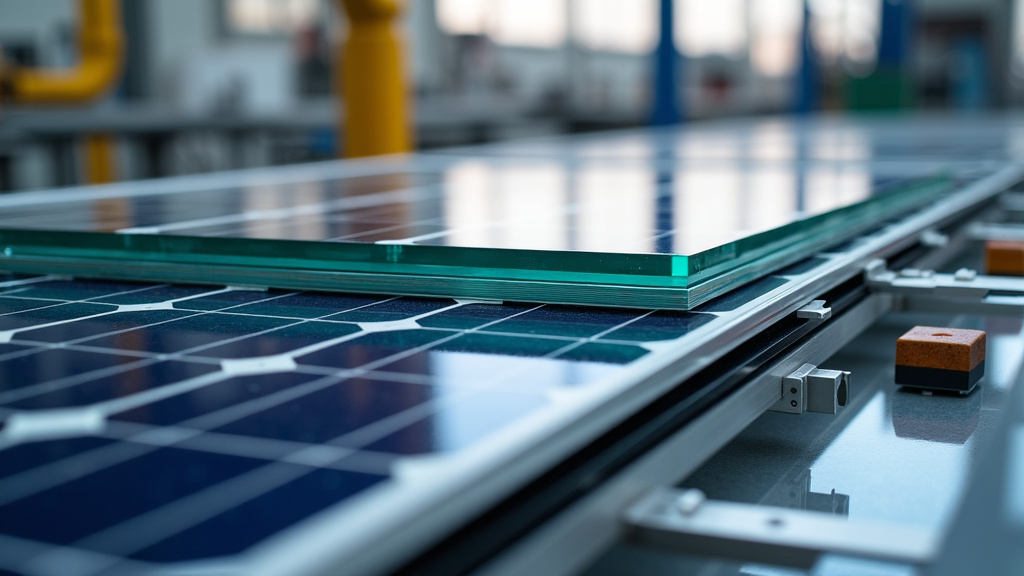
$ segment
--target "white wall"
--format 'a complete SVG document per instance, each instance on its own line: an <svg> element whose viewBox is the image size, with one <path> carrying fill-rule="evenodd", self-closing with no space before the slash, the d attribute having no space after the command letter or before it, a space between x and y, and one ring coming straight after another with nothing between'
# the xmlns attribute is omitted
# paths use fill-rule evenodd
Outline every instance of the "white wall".
<svg viewBox="0 0 1024 576"><path fill-rule="evenodd" d="M49 66L68 65L70 57L60 44L61 29L67 30L71 28L76 20L74 0L0 0L0 42L29 40L35 43L39 64Z"/></svg>

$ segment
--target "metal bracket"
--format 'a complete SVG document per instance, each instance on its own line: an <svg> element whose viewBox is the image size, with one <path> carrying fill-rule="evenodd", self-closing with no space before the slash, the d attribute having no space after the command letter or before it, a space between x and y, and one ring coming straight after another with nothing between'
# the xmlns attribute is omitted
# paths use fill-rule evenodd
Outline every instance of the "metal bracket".
<svg viewBox="0 0 1024 576"><path fill-rule="evenodd" d="M681 553L693 553L769 564L810 568L823 553L835 553L926 565L936 557L940 541L940 531L922 527L856 520L830 514L783 508L709 500L699 490L655 489L626 511L624 520L628 528L627 537L635 544L658 547Z"/></svg>
<svg viewBox="0 0 1024 576"><path fill-rule="evenodd" d="M981 222L976 222L969 227L968 232L971 238L982 241L993 240L1020 241L1024 240L1024 225L1009 223Z"/></svg>
<svg viewBox="0 0 1024 576"><path fill-rule="evenodd" d="M1024 211L1024 193L1017 191L1005 191L999 197L999 208L1004 211L1012 211L1019 212Z"/></svg>
<svg viewBox="0 0 1024 576"><path fill-rule="evenodd" d="M849 397L850 371L822 370L812 364L806 363L782 379L782 398L768 410L791 413L815 412L829 414L836 414L840 406L845 406Z"/></svg>
<svg viewBox="0 0 1024 576"><path fill-rule="evenodd" d="M949 236L933 229L926 229L920 235L919 240L920 244L926 247L939 248L947 246L950 240Z"/></svg>
<svg viewBox="0 0 1024 576"><path fill-rule="evenodd" d="M1024 313L1024 278L982 275L971 269L963 268L952 274L937 273L931 270L905 269L898 272L888 270L884 260L873 260L865 268L865 283L873 292L893 294L901 298L899 307L904 310L926 312L934 311L947 312L955 307L958 312L988 315L1006 315L1019 316Z"/></svg>
<svg viewBox="0 0 1024 576"><path fill-rule="evenodd" d="M797 310L797 317L803 319L827 320L831 317L832 311L830 307L825 306L826 302L825 300L814 300L803 307Z"/></svg>

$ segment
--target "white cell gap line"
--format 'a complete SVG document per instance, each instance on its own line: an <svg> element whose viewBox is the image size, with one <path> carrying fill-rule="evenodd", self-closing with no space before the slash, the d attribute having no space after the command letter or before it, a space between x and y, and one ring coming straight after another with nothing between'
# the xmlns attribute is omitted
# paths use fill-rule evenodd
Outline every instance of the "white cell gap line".
<svg viewBox="0 0 1024 576"><path fill-rule="evenodd" d="M399 164L394 159L369 161L360 166L344 165L331 161L286 167L255 168L211 174L179 176L146 182L143 186L136 183L118 183L100 186L84 186L47 190L45 194L13 194L0 197L0 207L69 203L84 203L92 200L108 198L133 198L163 195L172 196L194 192L218 190L244 189L254 186L285 186L311 182L319 183L350 178L405 172L414 168L412 164Z"/></svg>
<svg viewBox="0 0 1024 576"><path fill-rule="evenodd" d="M161 303L154 303L143 305L117 305L91 301L92 299L76 301L62 301L67 304L80 303L108 306L115 306L114 310L93 315L61 320L48 323L8 330L0 331L0 343L11 342L16 334L23 332L56 326L73 322L84 321L121 312L133 312L143 310L164 309L168 308L138 308L142 306L150 306L186 300L197 296L189 296L180 298L168 300ZM90 336L64 343L71 344L95 338L100 338L140 329L195 316L211 312L205 311L183 310L184 316L141 326L136 326L124 329ZM132 290L94 297L99 298L138 292L142 290ZM231 289L224 289L203 294L203 296L229 291ZM159 285L152 288L166 286Z"/></svg>
<svg viewBox="0 0 1024 576"><path fill-rule="evenodd" d="M230 376L237 376L267 374L294 371L298 366L290 355L283 354L278 355L232 359L224 359L220 361L221 371Z"/></svg>
<svg viewBox="0 0 1024 576"><path fill-rule="evenodd" d="M46 576L57 574L68 576L90 576L101 573L116 563L120 569L130 570L129 566L137 564L118 557L102 553L52 545L8 536L0 536L0 565L3 561L3 552L10 551L12 556L19 559L14 563L5 565L20 574L36 576Z"/></svg>
<svg viewBox="0 0 1024 576"><path fill-rule="evenodd" d="M290 463L322 468L330 468L387 475L390 470L390 461L395 460L393 456L361 458L362 454L346 448L324 444L315 444L258 437L241 436L173 426L160 427L152 425L117 421L108 421L106 428L98 435L114 440L125 440L163 447L172 445L179 448L212 453Z"/></svg>
<svg viewBox="0 0 1024 576"><path fill-rule="evenodd" d="M277 326L268 328L255 332L243 334L199 345L176 352L176 354L183 355L189 355L209 349L228 344L234 343L248 339L270 334L276 331L295 327L307 323L309 320L302 320L286 319L291 322Z"/></svg>
<svg viewBox="0 0 1024 576"><path fill-rule="evenodd" d="M332 454L335 459L346 456L352 450L324 445L257 437L239 436L176 426L168 426L162 427L131 422L122 422L114 420L108 423L107 427L100 435L107 438L161 446L171 446L192 450L273 461L291 461L294 455L310 451L315 448L322 448L324 452ZM303 462L293 462L308 465L320 466L320 464L307 464Z"/></svg>
<svg viewBox="0 0 1024 576"><path fill-rule="evenodd" d="M239 291L239 289L232 287L226 287L220 289L208 291L166 300L164 302L172 305L175 303L182 302L194 299L206 297L230 292Z"/></svg>
<svg viewBox="0 0 1024 576"><path fill-rule="evenodd" d="M382 300L373 302L347 309L338 311L333 311L323 315L309 319L312 320L323 320L332 321L327 319L329 316L351 312L359 310L400 299L400 296L393 296ZM344 321L336 320L335 322L346 322Z"/></svg>
<svg viewBox="0 0 1024 576"><path fill-rule="evenodd" d="M371 362L356 369L337 371L336 375L304 384L240 404L228 407L181 423L180 425L208 429L215 428L263 410L275 407L289 401L338 383L347 378L363 376L376 367L388 364L407 356L414 354L476 330L472 329L464 332L458 332L448 337ZM487 323L477 328L483 328L492 324L541 308L542 304L510 316ZM297 353L293 357L301 355Z"/></svg>
<svg viewBox="0 0 1024 576"><path fill-rule="evenodd" d="M17 333L26 331L52 327L79 321L94 319L118 313L116 308L110 311L87 316L70 319L61 320L43 324L14 329L0 331L0 343L9 343Z"/></svg>
<svg viewBox="0 0 1024 576"><path fill-rule="evenodd" d="M110 304L103 302L99 302L92 299L84 299L80 300L70 299L54 298L43 296L25 296L21 294L29 288L22 289L24 290L13 291L9 293L0 293L0 297L23 300L35 300L51 302L59 304L85 304L109 306L116 306L116 304ZM95 298L101 298L109 295L93 297Z"/></svg>
<svg viewBox="0 0 1024 576"><path fill-rule="evenodd" d="M213 384L228 379L228 375L222 372L214 372L207 374L143 391L127 396L91 405L88 409L97 410L105 416L135 408Z"/></svg>
<svg viewBox="0 0 1024 576"><path fill-rule="evenodd" d="M461 230L455 229L449 229L401 239L383 240L375 242L375 244L390 245L404 245L413 244L418 241L429 240L448 236Z"/></svg>
<svg viewBox="0 0 1024 576"><path fill-rule="evenodd" d="M275 407L290 401L334 385L351 376L358 375L356 371L345 371L339 373L310 381L260 397L230 406L180 422L177 426L207 430L216 428L263 410Z"/></svg>
<svg viewBox="0 0 1024 576"><path fill-rule="evenodd" d="M398 321L358 323L359 331L309 345L283 353L270 356L222 360L221 365L223 370L241 373L247 369L258 370L250 373L264 373L282 371L286 365L288 369L294 369L295 363L293 359L361 337L368 333L386 331L419 328L416 320L462 306L462 304L456 304ZM309 322L309 319L304 321L275 329L282 329ZM283 368L274 369L275 365ZM259 334L265 334L271 331L267 331Z"/></svg>
<svg viewBox="0 0 1024 576"><path fill-rule="evenodd" d="M15 286L19 286L42 282L62 279L62 277L57 275L46 275L35 277L15 280L11 280L0 282L0 288L5 288Z"/></svg>
<svg viewBox="0 0 1024 576"><path fill-rule="evenodd" d="M93 473L156 450L155 446L118 442L117 443L74 455L70 457L24 471L0 480L0 506L13 501L18 500L74 480L85 475Z"/></svg>
<svg viewBox="0 0 1024 576"><path fill-rule="evenodd" d="M244 306L255 304L261 304L296 294L300 292L286 292L284 293L248 302L244 302L215 309L190 309L182 308L182 310L200 313L206 313L223 312ZM192 297L184 298L174 301L177 302L197 298L204 297L225 292L245 292L252 291L244 288L236 287L227 287L225 289Z"/></svg>
<svg viewBox="0 0 1024 576"><path fill-rule="evenodd" d="M206 311L210 313L215 312L220 314L252 318L251 317L280 319L305 322L314 320L318 321L345 324L355 324L356 322L349 320L334 320L329 318L329 316L347 313L366 306L359 306L361 307L346 310L334 311L327 313L322 316L314 317L291 316L249 312L231 311L227 309L222 310ZM396 297L390 300L398 298Z"/></svg>
<svg viewBox="0 0 1024 576"><path fill-rule="evenodd" d="M38 492L81 476L152 451L155 447L142 448L135 444L118 443L112 446L98 449L20 473L0 481L0 505ZM335 384L346 378L366 374L367 369L339 371L336 376L326 377L247 402L207 414L179 424L179 426L196 426L204 428L214 428L256 412L282 404L292 399L300 397ZM473 332L499 322L539 309L544 305L534 307L459 333L452 337ZM123 406L135 407L125 402L115 407L116 400L102 405L105 415L116 412L112 408L124 409ZM195 389L211 383L193 379L172 386L181 388L186 382ZM59 470L70 463L76 473L61 477ZM382 365L409 354L398 354L371 364ZM223 378L224 374L217 372L206 376ZM105 456L98 461L93 458L98 453ZM442 341L436 341L431 344L436 345ZM355 430L350 434L356 434L360 430ZM240 479L247 478L244 473Z"/></svg>
<svg viewBox="0 0 1024 576"><path fill-rule="evenodd" d="M279 220L293 216L314 215L322 214L328 211L344 209L355 209L378 206L389 203L411 200L419 193L428 193L433 186L426 186L381 192L365 196L352 196L331 201L272 209L250 211L144 227L126 228L116 231L122 234L156 234L187 229L264 220Z"/></svg>
<svg viewBox="0 0 1024 576"><path fill-rule="evenodd" d="M106 338L142 329L148 328L203 315L205 313L189 310L179 310L184 315L141 325L132 326L122 329L105 332L63 342L61 347L69 346L95 339ZM23 328L21 331L28 331L46 327L45 325ZM109 315L124 312L119 308L101 315ZM90 319L94 317L84 317L70 320L64 323ZM12 338L12 341L23 342L31 342L27 340L16 339ZM137 310L128 310L128 312L134 312Z"/></svg>
<svg viewBox="0 0 1024 576"><path fill-rule="evenodd" d="M148 358L140 358L135 361L94 371L76 374L62 378L15 389L0 393L0 402L9 403L58 390L79 384L148 366L156 363L156 359Z"/></svg>
<svg viewBox="0 0 1024 576"><path fill-rule="evenodd" d="M27 346L23 348L25 349L15 350L4 354L0 354L0 362L18 358L23 356L27 356L32 354L38 352L40 347L31 346ZM57 347L57 345L49 345L53 347ZM47 348L50 346L44 346L41 348Z"/></svg>
<svg viewBox="0 0 1024 576"><path fill-rule="evenodd" d="M361 448L417 422L421 421L431 415L437 413L449 404L476 395L479 391L471 390L461 390L451 395L447 396L442 400L434 399L418 404L326 441L325 444L337 446L342 445L357 448Z"/></svg>
<svg viewBox="0 0 1024 576"><path fill-rule="evenodd" d="M5 419L5 425L0 431L0 448L26 442L93 435L102 431L105 424L103 415L94 410L75 408L63 408L59 409L16 412Z"/></svg>
<svg viewBox="0 0 1024 576"><path fill-rule="evenodd" d="M315 468L281 463L274 463L226 480L142 514L76 542L75 547L115 550L124 555L128 555L226 511L312 472Z"/></svg>
<svg viewBox="0 0 1024 576"><path fill-rule="evenodd" d="M185 448L197 449L253 458L258 458L269 461L291 461L296 454L310 453L314 449L322 449L321 453L330 455L329 462L345 457L353 451L349 449L325 445L257 437L251 437L205 431L200 434L190 438L178 446ZM314 464L314 466L321 466L322 464Z"/></svg>
<svg viewBox="0 0 1024 576"><path fill-rule="evenodd" d="M131 395L93 404L87 406L18 412L8 417L6 426L0 432L0 448L39 438L84 436L95 434L102 430L106 416L155 402L227 379L230 375L220 372L212 372L207 374L139 392ZM77 434L70 433L75 430L79 430Z"/></svg>
<svg viewBox="0 0 1024 576"><path fill-rule="evenodd" d="M132 312L157 311L166 310L176 310L171 302L158 302L156 303L126 304L117 305L117 312L123 312L121 313Z"/></svg>
<svg viewBox="0 0 1024 576"><path fill-rule="evenodd" d="M583 345L588 343L599 342L599 338L616 330L646 317L658 311L659 310L651 310L641 315L633 318L591 336L579 340L572 344L554 351L544 356L546 358L556 358L561 355Z"/></svg>
<svg viewBox="0 0 1024 576"><path fill-rule="evenodd" d="M431 219L422 221L414 221L410 223L394 224L389 224L372 230L330 238L323 240L329 242L350 241L358 238L364 236L386 232L411 226L422 225L439 225L434 221L438 219Z"/></svg>
<svg viewBox="0 0 1024 576"><path fill-rule="evenodd" d="M45 309L63 305L66 303L64 302L45 299L37 299L47 303L36 307L30 308L4 313L0 313L0 317L14 315L26 312L34 312ZM36 299L17 297L12 297L12 299L25 300L34 300ZM0 297L5 297L4 295L0 294Z"/></svg>

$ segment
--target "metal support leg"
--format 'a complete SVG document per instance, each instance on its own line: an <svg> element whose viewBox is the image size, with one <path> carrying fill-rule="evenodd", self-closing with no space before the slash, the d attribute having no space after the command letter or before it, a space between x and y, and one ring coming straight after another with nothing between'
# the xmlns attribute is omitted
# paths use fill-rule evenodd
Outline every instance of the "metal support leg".
<svg viewBox="0 0 1024 576"><path fill-rule="evenodd" d="M883 260L874 260L865 269L865 282L873 292L891 294L898 297L897 308L907 311L926 312L947 312L953 309L964 314L1024 316L1024 278L982 275L968 269L962 269L953 274L942 274L929 270L905 269L898 272L888 270Z"/></svg>
<svg viewBox="0 0 1024 576"><path fill-rule="evenodd" d="M698 490L659 489L650 493L626 512L627 538L634 544L658 547L676 552L705 555L754 562L809 568L826 552L917 564L927 564L936 557L940 539L937 531L921 527L852 520L836 515L783 508L707 500Z"/></svg>

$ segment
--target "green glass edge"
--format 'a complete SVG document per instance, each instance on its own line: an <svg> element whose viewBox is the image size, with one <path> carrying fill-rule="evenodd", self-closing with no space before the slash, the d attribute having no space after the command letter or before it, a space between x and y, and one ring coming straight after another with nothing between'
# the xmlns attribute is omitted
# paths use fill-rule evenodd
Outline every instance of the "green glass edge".
<svg viewBox="0 0 1024 576"><path fill-rule="evenodd" d="M943 173L934 176L909 182L900 182L902 189L791 223L743 238L739 240L713 248L690 257L688 271L691 286L701 280L712 278L745 262L751 262L792 245L805 242L820 243L821 248L844 241L851 235L903 211L922 205L939 194L951 189L954 179L951 173Z"/></svg>

